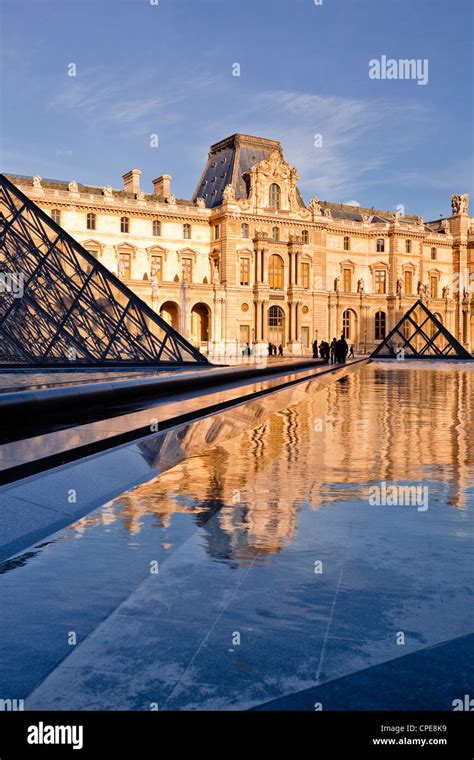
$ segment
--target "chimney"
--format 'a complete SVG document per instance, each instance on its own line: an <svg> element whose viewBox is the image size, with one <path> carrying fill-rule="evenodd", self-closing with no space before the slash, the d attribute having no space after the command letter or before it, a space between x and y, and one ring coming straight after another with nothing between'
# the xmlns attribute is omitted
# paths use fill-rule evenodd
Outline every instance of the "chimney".
<svg viewBox="0 0 474 760"><path fill-rule="evenodd" d="M124 191L133 193L138 194L140 190L140 180L141 170L137 169L132 169L123 175Z"/></svg>
<svg viewBox="0 0 474 760"><path fill-rule="evenodd" d="M158 178L153 180L154 194L159 197L166 199L171 196L170 184L172 179L171 175L163 175Z"/></svg>

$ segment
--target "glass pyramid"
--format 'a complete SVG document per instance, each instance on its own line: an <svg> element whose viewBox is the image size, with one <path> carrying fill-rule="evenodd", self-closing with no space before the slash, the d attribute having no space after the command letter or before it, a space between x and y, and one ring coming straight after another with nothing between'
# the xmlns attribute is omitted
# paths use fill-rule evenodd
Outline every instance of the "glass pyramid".
<svg viewBox="0 0 474 760"><path fill-rule="evenodd" d="M444 326L422 301L418 300L406 313L385 339L380 344L371 355L371 358L427 358L471 360L471 355Z"/></svg>
<svg viewBox="0 0 474 760"><path fill-rule="evenodd" d="M169 364L195 363L208 364L206 358L119 280L4 176L0 174L0 363L48 366L74 362L81 366L128 363Z"/></svg>

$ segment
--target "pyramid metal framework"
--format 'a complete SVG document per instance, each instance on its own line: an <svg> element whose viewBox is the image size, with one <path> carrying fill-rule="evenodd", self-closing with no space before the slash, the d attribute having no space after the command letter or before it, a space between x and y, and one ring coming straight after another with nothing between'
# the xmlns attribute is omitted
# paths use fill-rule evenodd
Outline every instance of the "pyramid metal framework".
<svg viewBox="0 0 474 760"><path fill-rule="evenodd" d="M471 360L472 358L469 353L443 325L421 300L417 300L371 355L371 358L416 358Z"/></svg>
<svg viewBox="0 0 474 760"><path fill-rule="evenodd" d="M108 270L4 176L0 174L0 364L42 365L75 364L82 366L129 364L209 364L204 356Z"/></svg>

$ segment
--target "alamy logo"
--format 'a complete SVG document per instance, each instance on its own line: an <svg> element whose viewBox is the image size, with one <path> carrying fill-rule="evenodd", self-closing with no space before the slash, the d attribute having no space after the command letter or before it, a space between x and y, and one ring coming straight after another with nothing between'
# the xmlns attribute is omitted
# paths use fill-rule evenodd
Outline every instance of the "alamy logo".
<svg viewBox="0 0 474 760"><path fill-rule="evenodd" d="M72 745L73 749L82 749L83 745L83 726L61 726L45 725L42 721L37 725L32 725L28 727L28 731L27 742L32 745L47 744L65 744Z"/></svg>
<svg viewBox="0 0 474 760"><path fill-rule="evenodd" d="M416 80L418 85L424 85L428 84L428 59L388 59L386 55L381 55L380 59L371 59L369 62L369 79L386 80Z"/></svg>
<svg viewBox="0 0 474 760"><path fill-rule="evenodd" d="M463 699L459 698L454 699L452 703L453 711L474 711L474 698L471 698L469 694L465 694Z"/></svg>
<svg viewBox="0 0 474 760"><path fill-rule="evenodd" d="M369 504L372 506L416 506L419 512L425 512L428 508L428 486L416 486L388 485L384 480L378 485L374 485L369 488Z"/></svg>

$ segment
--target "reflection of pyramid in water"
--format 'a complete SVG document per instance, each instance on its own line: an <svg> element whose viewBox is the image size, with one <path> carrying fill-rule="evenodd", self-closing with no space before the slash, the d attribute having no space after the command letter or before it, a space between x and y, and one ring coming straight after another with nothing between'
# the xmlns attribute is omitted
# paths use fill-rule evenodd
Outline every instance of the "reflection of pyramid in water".
<svg viewBox="0 0 474 760"><path fill-rule="evenodd" d="M471 356L426 306L419 299L405 314L399 322L371 355L371 358L422 358L455 359L470 360Z"/></svg>
<svg viewBox="0 0 474 760"><path fill-rule="evenodd" d="M129 363L208 363L205 357L159 316L8 180L0 174L0 362L47 365L73 362L82 365ZM16 290L22 297L13 297Z"/></svg>

